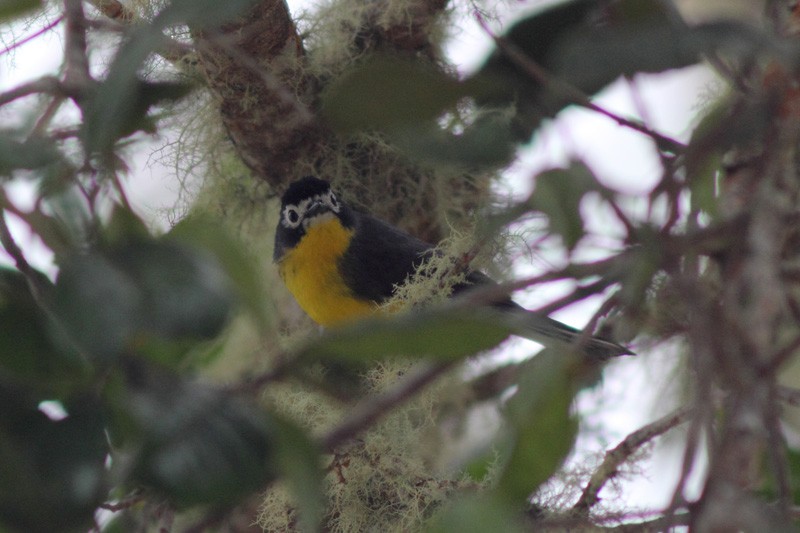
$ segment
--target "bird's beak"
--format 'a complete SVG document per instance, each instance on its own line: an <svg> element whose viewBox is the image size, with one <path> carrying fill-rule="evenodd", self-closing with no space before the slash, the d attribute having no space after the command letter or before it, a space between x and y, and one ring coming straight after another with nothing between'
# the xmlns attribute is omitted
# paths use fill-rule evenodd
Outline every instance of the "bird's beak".
<svg viewBox="0 0 800 533"><path fill-rule="evenodd" d="M331 219L335 216L329 207L324 203L320 201L310 204L304 216L303 227L307 230L311 227Z"/></svg>
<svg viewBox="0 0 800 533"><path fill-rule="evenodd" d="M310 204L306 211L305 218L311 218L327 210L327 206L321 201L317 200Z"/></svg>

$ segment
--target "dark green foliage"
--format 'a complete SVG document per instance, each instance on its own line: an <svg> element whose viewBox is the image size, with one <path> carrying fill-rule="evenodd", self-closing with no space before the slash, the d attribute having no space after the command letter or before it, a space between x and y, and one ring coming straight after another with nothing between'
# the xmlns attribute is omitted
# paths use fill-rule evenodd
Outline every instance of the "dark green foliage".
<svg viewBox="0 0 800 533"><path fill-rule="evenodd" d="M332 83L324 94L322 110L332 125L346 135L360 129L374 129L387 132L398 147L417 159L473 168L492 166L509 162L516 144L528 141L544 119L553 116L570 104L584 105L594 95L619 78L644 73L657 73L697 64L706 53L747 60L766 55L791 64L795 47L746 25L732 22L716 22L690 27L662 3L646 0L626 0L618 2L576 0L557 4L518 21L499 37L498 45L478 71L460 80L423 62L383 55L368 57ZM478 105L474 121L457 134L441 128L435 119L447 111L454 112L457 104L466 100Z"/></svg>
<svg viewBox="0 0 800 533"><path fill-rule="evenodd" d="M51 141L39 138L28 139L23 141L19 140L13 131L0 131L0 175L10 175L12 171L20 169L30 170L40 168L54 163L60 159L60 154Z"/></svg>
<svg viewBox="0 0 800 533"><path fill-rule="evenodd" d="M36 403L27 398L25 390L7 387L0 381L0 401L3 415L0 419L0 524L18 531L42 532L86 530L90 526L94 509L103 499L108 486L105 460L108 450L105 438L103 420L94 399L87 396L74 399L68 407L71 416L55 422L37 409Z"/></svg>
<svg viewBox="0 0 800 533"><path fill-rule="evenodd" d="M141 81L140 71L144 62L152 52L165 43L163 32L165 28L185 23L196 30L221 24L241 14L245 9L254 4L254 0L236 0L227 2L178 0L170 3L148 24L143 24L131 32L126 42L120 47L104 81L98 84L93 92L81 103L84 113L82 131L86 152L107 154L118 140L139 130L153 131L155 122L147 115L150 108L159 103L173 101L186 95L191 88L184 83Z"/></svg>
<svg viewBox="0 0 800 533"><path fill-rule="evenodd" d="M367 362L388 357L419 357L445 361L459 359L496 346L513 332L501 314L483 310L451 309L445 308L408 313L399 317L367 319L346 328L339 328L305 346L300 353L312 358L329 358L345 362Z"/></svg>
<svg viewBox="0 0 800 533"><path fill-rule="evenodd" d="M2 0L0 3L0 22L5 22L5 21L28 13L29 12L41 7L41 0Z"/></svg>
<svg viewBox="0 0 800 533"><path fill-rule="evenodd" d="M153 239L135 215L118 207L107 226L101 230L103 244L90 251L62 253L55 285L34 270L26 276L13 269L0 269L0 403L3 407L0 434L0 525L26 531L64 531L88 527L98 504L123 488L144 487L175 505L228 504L260 488L284 470L274 457L308 457L310 449L288 422L273 423L268 416L248 402L176 374L162 365L182 366L185 356L219 334L235 308L235 294L254 287L243 264L250 259L236 255L237 246L218 247L221 253L182 241L179 234ZM57 401L66 410L66 418L53 422L38 409L40 401ZM308 480L315 467L300 468L296 464L288 468ZM221 260L234 267L237 280L231 280ZM110 452L112 459L110 471L105 459ZM279 440L282 431L295 436ZM319 513L309 510L307 521ZM107 446L107 431L114 447ZM284 443L297 451L283 450Z"/></svg>
<svg viewBox="0 0 800 533"><path fill-rule="evenodd" d="M255 407L212 388L134 363L128 366L124 383L109 400L113 405L114 418L121 424L111 424L113 442L124 442L126 448L133 450L130 483L134 486L143 485L181 506L209 503L217 505L229 504L262 487L279 471L275 461L277 428L266 415Z"/></svg>

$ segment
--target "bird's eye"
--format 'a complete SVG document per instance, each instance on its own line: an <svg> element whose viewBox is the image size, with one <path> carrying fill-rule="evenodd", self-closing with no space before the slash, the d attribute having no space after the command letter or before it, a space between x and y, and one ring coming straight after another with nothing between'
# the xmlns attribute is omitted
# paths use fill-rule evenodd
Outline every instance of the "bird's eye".
<svg viewBox="0 0 800 533"><path fill-rule="evenodd" d="M339 205L339 203L334 193L330 191L329 196L329 202L331 206L334 210L338 211Z"/></svg>
<svg viewBox="0 0 800 533"><path fill-rule="evenodd" d="M289 226L295 227L299 223L300 219L300 215L298 210L295 206L290 206L285 209L284 217Z"/></svg>

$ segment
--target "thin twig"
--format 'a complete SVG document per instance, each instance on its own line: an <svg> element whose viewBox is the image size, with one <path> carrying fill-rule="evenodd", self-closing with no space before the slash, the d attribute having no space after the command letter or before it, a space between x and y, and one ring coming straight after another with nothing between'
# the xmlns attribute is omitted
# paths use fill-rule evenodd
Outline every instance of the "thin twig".
<svg viewBox="0 0 800 533"><path fill-rule="evenodd" d="M572 263L561 269L547 272L538 275L507 282L477 286L456 297L471 305L483 305L495 303L501 301L515 291L543 283L562 280L568 278L577 280L590 277L616 278L615 273L624 271L624 266L628 258L628 251L612 257L589 263Z"/></svg>
<svg viewBox="0 0 800 533"><path fill-rule="evenodd" d="M677 526L688 526L691 524L692 516L691 512L674 513L668 516L662 516L648 521L633 523L621 524L617 526L609 527L603 529L608 532L629 533L649 533L657 531L671 531Z"/></svg>
<svg viewBox="0 0 800 533"><path fill-rule="evenodd" d="M700 437L701 429L705 421L705 416L708 409L701 403L703 399L708 399L706 394L706 398L695 400L695 405L703 406L703 409L694 412L687 434L687 438L682 461L680 475L672 496L671 500L664 513L664 517L669 517L675 515L676 511L685 503L684 494L684 489L695 464L698 448L700 444Z"/></svg>
<svg viewBox="0 0 800 533"><path fill-rule="evenodd" d="M767 376L772 374L778 370L786 361L795 355L800 347L800 335L798 335L785 346L772 355L768 357L764 365L761 367L760 372L761 376Z"/></svg>
<svg viewBox="0 0 800 533"><path fill-rule="evenodd" d="M627 127L651 137L658 146L673 153L679 153L687 147L680 142L651 129L639 121L628 119L607 110L593 103L590 98L576 87L553 75L533 60L515 45L502 37L495 35L481 17L476 17L479 23L487 34L493 39L500 50L504 53L519 67L536 82L549 89L558 91L560 95L566 97L570 103L581 106L610 118L622 126Z"/></svg>
<svg viewBox="0 0 800 533"><path fill-rule="evenodd" d="M798 389L786 386L778 386L776 390L777 397L782 401L794 406L800 406L800 389Z"/></svg>
<svg viewBox="0 0 800 533"><path fill-rule="evenodd" d="M641 118L641 123L649 128L648 124L653 124L648 108L644 100L642 92L636 82L636 80L630 77L625 77L624 79L629 90L634 107ZM661 150L656 150L663 169L669 168L671 157ZM655 131L652 127L651 130Z"/></svg>
<svg viewBox="0 0 800 533"><path fill-rule="evenodd" d="M57 96L64 92L64 88L56 77L52 76L44 76L35 80L23 84L15 88L0 94L0 105L5 105L17 99L31 95L43 93L48 94L52 94Z"/></svg>
<svg viewBox="0 0 800 533"><path fill-rule="evenodd" d="M286 358L282 358L280 363L263 373L248 379L240 383L233 384L226 389L233 394L251 394L257 392L270 383L281 380L291 373L297 363L294 359Z"/></svg>
<svg viewBox="0 0 800 533"><path fill-rule="evenodd" d="M602 278L587 285L577 287L569 294L535 310L534 311L543 315L548 315L554 312L570 305L576 302L603 291L615 282L606 278Z"/></svg>
<svg viewBox="0 0 800 533"><path fill-rule="evenodd" d="M571 343L579 350L586 346L587 343L591 338L601 317L605 316L607 314L618 305L618 299L614 294L611 297L602 302L599 308L595 311L590 319L584 326L580 335Z"/></svg>
<svg viewBox="0 0 800 533"><path fill-rule="evenodd" d="M105 502L100 504L99 507L112 512L118 512L132 507L144 500L147 497L139 491L139 493L136 493L121 500L116 502Z"/></svg>
<svg viewBox="0 0 800 533"><path fill-rule="evenodd" d="M399 405L405 402L426 386L434 381L455 365L455 361L436 364L424 364L410 371L395 387L384 393L364 400L353 408L351 414L347 417L331 431L320 439L320 449L330 452L346 441L356 436L364 430L370 427L386 414Z"/></svg>
<svg viewBox="0 0 800 533"><path fill-rule="evenodd" d="M122 205L127 211L134 212L134 210L128 198L126 193L121 179L116 171L111 170L109 174L114 188L119 196L120 201Z"/></svg>
<svg viewBox="0 0 800 533"><path fill-rule="evenodd" d="M618 473L620 466L644 445L673 428L687 421L694 409L689 406L685 406L641 428L630 434L618 445L613 449L607 452L603 461L593 474L579 499L573 507L576 511L586 512L599 501L599 494L604 485Z"/></svg>
<svg viewBox="0 0 800 533"><path fill-rule="evenodd" d="M671 516L663 516L657 511L645 513L616 513L606 514L602 516L589 518L582 514L570 513L550 515L532 521L532 531L581 531L631 533L649 533L659 531L669 531L676 526L686 526L690 524L691 516L689 512L678 513ZM608 526L602 524L608 522L614 522L619 525Z"/></svg>
<svg viewBox="0 0 800 533"><path fill-rule="evenodd" d="M49 126L52 120L66 98L66 95L56 95L51 100L37 121L27 139L28 140L41 136Z"/></svg>
<svg viewBox="0 0 800 533"><path fill-rule="evenodd" d="M790 515L793 498L790 467L787 452L787 443L781 427L779 399L777 388L773 382L770 388L770 394L765 406L764 418L768 434L768 451L771 461L777 489L779 510L788 519Z"/></svg>
<svg viewBox="0 0 800 533"><path fill-rule="evenodd" d="M614 212L618 220L624 225L628 241L634 238L636 234L636 227L630 219L625 213L614 198L604 198Z"/></svg>
<svg viewBox="0 0 800 533"><path fill-rule="evenodd" d="M88 0L88 3L98 10L106 17L110 19L127 25L136 20L137 18L136 12L117 0Z"/></svg>
<svg viewBox="0 0 800 533"><path fill-rule="evenodd" d="M55 20L28 36L15 41L10 45L1 51L0 52L0 56L10 52L19 47L39 37L59 24L64 19L64 15L59 15Z"/></svg>
<svg viewBox="0 0 800 533"><path fill-rule="evenodd" d="M3 210L0 210L0 243L7 254L11 257L20 273L25 277L34 300L42 306L44 299L45 288L43 285L43 275L29 264L21 249L14 239L6 222ZM4 205L9 203L5 197L5 193L0 190L0 207L4 207Z"/></svg>

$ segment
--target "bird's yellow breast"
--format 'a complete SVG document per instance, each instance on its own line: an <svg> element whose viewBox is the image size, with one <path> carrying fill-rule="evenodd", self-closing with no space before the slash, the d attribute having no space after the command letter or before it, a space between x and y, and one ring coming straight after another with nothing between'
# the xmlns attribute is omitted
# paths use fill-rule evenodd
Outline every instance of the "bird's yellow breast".
<svg viewBox="0 0 800 533"><path fill-rule="evenodd" d="M309 228L304 236L297 245L286 253L279 263L280 274L288 288L304 311L316 322L324 326L328 326L362 317L375 312L377 306L373 302L356 298L346 284L339 270L339 260L349 246L353 231L344 227L336 216Z"/></svg>

